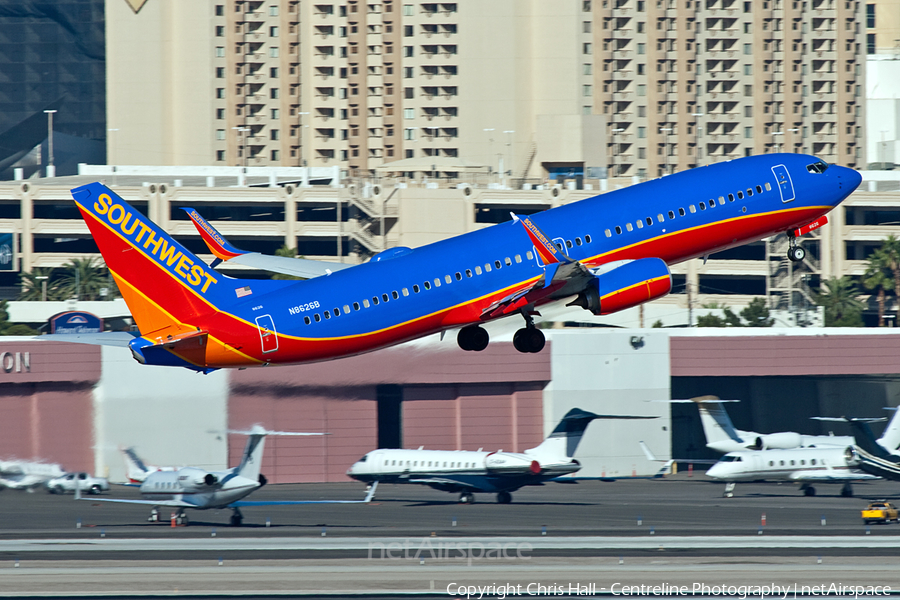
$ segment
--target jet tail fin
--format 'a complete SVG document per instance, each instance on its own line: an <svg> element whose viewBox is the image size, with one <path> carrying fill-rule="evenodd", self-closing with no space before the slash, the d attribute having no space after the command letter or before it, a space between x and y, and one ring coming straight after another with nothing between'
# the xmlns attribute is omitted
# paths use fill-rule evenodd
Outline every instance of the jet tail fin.
<svg viewBox="0 0 900 600"><path fill-rule="evenodd" d="M235 469L234 473L239 476L254 480L255 481L259 480L266 433L265 429L258 425L254 425L250 431L241 462Z"/></svg>
<svg viewBox="0 0 900 600"><path fill-rule="evenodd" d="M149 470L135 452L133 447L121 449L126 466L126 475L129 480L133 482L144 481Z"/></svg>
<svg viewBox="0 0 900 600"><path fill-rule="evenodd" d="M881 437L877 440L878 444L891 453L895 452L900 446L900 409L893 409L895 412L885 429Z"/></svg>
<svg viewBox="0 0 900 600"><path fill-rule="evenodd" d="M550 435L538 446L524 452L530 455L544 457L555 460L571 459L574 455L586 429L592 420L599 419L643 419L658 418L654 416L613 415L600 415L577 408L573 408L564 416Z"/></svg>
<svg viewBox="0 0 900 600"><path fill-rule="evenodd" d="M722 441L731 440L738 442L743 441L735 428L720 399L716 396L704 396L691 399L697 403L701 421L706 439L707 445Z"/></svg>

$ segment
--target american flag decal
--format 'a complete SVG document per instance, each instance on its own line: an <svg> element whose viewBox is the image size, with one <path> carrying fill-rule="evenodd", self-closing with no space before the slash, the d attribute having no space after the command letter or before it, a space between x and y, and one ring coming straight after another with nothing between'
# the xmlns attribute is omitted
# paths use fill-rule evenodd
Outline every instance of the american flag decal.
<svg viewBox="0 0 900 600"><path fill-rule="evenodd" d="M250 286L244 286L235 290L237 297L239 298L251 295L252 293Z"/></svg>

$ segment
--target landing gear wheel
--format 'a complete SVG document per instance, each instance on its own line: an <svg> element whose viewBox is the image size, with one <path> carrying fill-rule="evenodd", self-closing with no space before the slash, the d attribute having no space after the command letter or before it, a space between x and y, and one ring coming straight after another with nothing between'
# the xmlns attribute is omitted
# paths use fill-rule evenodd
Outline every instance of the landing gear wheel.
<svg viewBox="0 0 900 600"><path fill-rule="evenodd" d="M726 484L725 490L722 497L728 498L732 498L734 495L734 491L736 484L732 482Z"/></svg>
<svg viewBox="0 0 900 600"><path fill-rule="evenodd" d="M176 525L181 526L187 526L189 522L187 515L183 512L179 512L175 518Z"/></svg>
<svg viewBox="0 0 900 600"><path fill-rule="evenodd" d="M239 509L235 508L233 514L230 519L230 524L233 526L238 527L242 525L242 518L243 520L242 514Z"/></svg>
<svg viewBox="0 0 900 600"><path fill-rule="evenodd" d="M478 325L465 327L458 332L458 343L461 349L468 351L482 351L489 345L489 335L487 331Z"/></svg>
<svg viewBox="0 0 900 600"><path fill-rule="evenodd" d="M148 518L148 522L159 522L159 512L157 508L153 508L155 509L152 509L150 514Z"/></svg>
<svg viewBox="0 0 900 600"><path fill-rule="evenodd" d="M506 491L502 491L497 494L497 502L501 504L509 504L512 499L511 493Z"/></svg>
<svg viewBox="0 0 900 600"><path fill-rule="evenodd" d="M814 496L816 495L816 491L814 487L810 486L809 486L804 489L804 495L809 497Z"/></svg>
<svg viewBox="0 0 900 600"><path fill-rule="evenodd" d="M853 491L852 486L848 483L843 486L841 490L841 496L844 497L853 497Z"/></svg>
<svg viewBox="0 0 900 600"><path fill-rule="evenodd" d="M514 335L513 340L514 347L520 352L525 353L538 353L544 348L546 340L544 335L541 330L533 327L527 327L518 330Z"/></svg>
<svg viewBox="0 0 900 600"><path fill-rule="evenodd" d="M799 262L805 259L806 251L803 247L799 246L793 246L788 249L787 255L789 260L793 262Z"/></svg>
<svg viewBox="0 0 900 600"><path fill-rule="evenodd" d="M465 492L460 495L459 502L465 504L474 504L475 500L474 494Z"/></svg>

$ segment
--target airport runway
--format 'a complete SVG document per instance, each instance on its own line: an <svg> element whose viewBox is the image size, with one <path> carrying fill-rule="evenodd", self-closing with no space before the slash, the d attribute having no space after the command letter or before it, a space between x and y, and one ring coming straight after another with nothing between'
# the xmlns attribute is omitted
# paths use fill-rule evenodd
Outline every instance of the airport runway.
<svg viewBox="0 0 900 600"><path fill-rule="evenodd" d="M683 474L664 480L587 481L519 490L510 505L499 505L488 495L478 495L475 505L458 505L456 496L417 486L381 486L371 505L318 505L244 508L245 527L228 527L229 510L190 512L191 526L178 528L145 522L149 507L74 500L72 496L3 491L0 498L0 595L113 595L148 594L264 597L284 594L309 596L357 594L447 596L447 584L491 585L503 582L522 586L519 595L525 597L528 584L565 587L541 590L541 595L569 594L568 584L593 585L592 592L611 594L611 584L680 584L885 585L899 591L900 524L864 526L858 512L872 499L900 499L900 484L891 481L857 484L855 498L841 498L839 485L819 485L816 497L804 497L795 485L738 484L735 498L722 498L723 485ZM355 499L364 496L363 484L270 485L250 497L254 500ZM116 486L105 497L137 498L137 489Z"/></svg>

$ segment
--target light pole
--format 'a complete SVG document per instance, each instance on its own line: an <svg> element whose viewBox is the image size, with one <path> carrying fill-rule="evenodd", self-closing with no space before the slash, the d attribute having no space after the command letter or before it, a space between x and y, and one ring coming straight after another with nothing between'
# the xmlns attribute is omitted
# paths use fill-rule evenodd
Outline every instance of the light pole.
<svg viewBox="0 0 900 600"><path fill-rule="evenodd" d="M299 112L298 114L300 117L298 124L300 128L300 166L307 167L306 160L303 158L306 154L305 149L305 145L306 137L308 137L304 135L304 128L309 126L303 124L303 116L311 114L308 112Z"/></svg>
<svg viewBox="0 0 900 600"><path fill-rule="evenodd" d="M46 177L55 177L55 173L53 145L53 115L58 111L53 109L43 111L48 115L48 162L46 170Z"/></svg>
<svg viewBox="0 0 900 600"><path fill-rule="evenodd" d="M44 275L45 276L35 276L35 280L36 279L41 281L42 293L42 302L46 302L47 298L47 284L48 276Z"/></svg>
<svg viewBox="0 0 900 600"><path fill-rule="evenodd" d="M614 139L614 153L612 162L613 170L613 176L621 176L620 170L618 167L616 159L620 152L620 148L618 135L626 130L623 128L613 128L612 131Z"/></svg>
<svg viewBox="0 0 900 600"><path fill-rule="evenodd" d="M512 178L513 172L513 165L511 145L511 135L515 133L515 130L504 130L503 133L507 134L507 158L508 162L507 171L511 179Z"/></svg>
<svg viewBox="0 0 900 600"><path fill-rule="evenodd" d="M232 129L237 130L238 134L239 154L240 159L237 166L246 166L246 154L244 144L246 136L245 133L250 130L250 128L237 126L232 127Z"/></svg>
<svg viewBox="0 0 900 600"><path fill-rule="evenodd" d="M660 128L660 132L665 132L665 138L664 145L665 143L664 152L664 175L668 175L668 155L669 151L668 142L668 135L672 130L672 128Z"/></svg>
<svg viewBox="0 0 900 600"><path fill-rule="evenodd" d="M489 175L493 174L493 159L492 150L493 136L489 134L489 165L488 163L489 169ZM486 128L482 130L485 132L492 132L496 130L493 128Z"/></svg>
<svg viewBox="0 0 900 600"><path fill-rule="evenodd" d="M702 128L699 122L699 118L705 116L701 111L696 113L691 113L691 116L698 118L695 123L695 136L696 166L700 166L700 161L702 157L702 152L700 144L700 140Z"/></svg>
<svg viewBox="0 0 900 600"><path fill-rule="evenodd" d="M889 130L880 130L882 136L881 145L882 152L881 153L881 158L882 170L886 170L886 157L887 153L886 134Z"/></svg>

